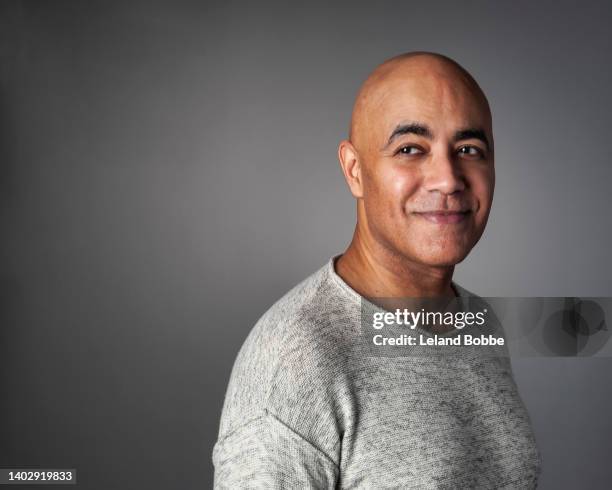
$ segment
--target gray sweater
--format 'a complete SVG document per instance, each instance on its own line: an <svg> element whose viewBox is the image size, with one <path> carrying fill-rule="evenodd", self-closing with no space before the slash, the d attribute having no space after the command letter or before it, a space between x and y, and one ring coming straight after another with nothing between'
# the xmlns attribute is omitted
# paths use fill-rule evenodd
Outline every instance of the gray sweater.
<svg viewBox="0 0 612 490"><path fill-rule="evenodd" d="M265 313L250 332L235 361L225 399L218 438L213 450L215 489L263 488L267 489L338 488L380 489L385 488L505 488L512 489L535 488L540 471L540 459L526 410L517 391L508 357L483 358L399 357L366 357L359 348L361 297L336 274L333 257L325 266L291 290ZM470 294L455 285L460 295Z"/></svg>

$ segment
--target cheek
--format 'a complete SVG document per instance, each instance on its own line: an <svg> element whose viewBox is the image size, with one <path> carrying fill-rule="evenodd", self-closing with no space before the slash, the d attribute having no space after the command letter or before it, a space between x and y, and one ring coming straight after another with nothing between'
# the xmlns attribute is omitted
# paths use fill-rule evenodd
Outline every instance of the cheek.
<svg viewBox="0 0 612 490"><path fill-rule="evenodd" d="M375 172L370 173L364 181L364 199L365 211L373 232L390 241L397 239L398 225L402 228L407 225L406 205L418 187L418 177L413 170L388 162L383 163L379 161Z"/></svg>
<svg viewBox="0 0 612 490"><path fill-rule="evenodd" d="M484 168L480 169L475 169L466 176L469 180L472 193L474 197L478 202L480 207L478 213L479 215L484 216L488 214L492 201L495 182L494 172L492 168Z"/></svg>
<svg viewBox="0 0 612 490"><path fill-rule="evenodd" d="M417 172L413 169L396 165L388 165L378 173L379 190L382 198L386 201L394 204L393 208L403 208L404 204L416 191L419 185L419 180Z"/></svg>

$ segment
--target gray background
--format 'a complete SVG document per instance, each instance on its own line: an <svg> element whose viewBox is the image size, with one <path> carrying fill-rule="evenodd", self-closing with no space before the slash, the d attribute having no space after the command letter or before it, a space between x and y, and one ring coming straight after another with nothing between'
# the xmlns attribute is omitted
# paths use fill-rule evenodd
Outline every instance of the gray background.
<svg viewBox="0 0 612 490"><path fill-rule="evenodd" d="M1 2L0 7L0 205L3 235L1 243L0 416L0 466L76 467L81 488L208 488L212 482L211 454L230 370L239 347L257 318L287 290L346 247L353 231L355 208L336 161L337 142L345 135L354 94L367 73L384 59L407 50L437 50L459 60L479 81L493 105L498 185L489 226L477 248L457 270L456 281L483 296L611 296L609 188L612 181L610 157L612 7L604 2L323 2L225 2ZM612 358L598 359L522 359L514 361L515 376L532 417L544 461L541 488L604 488L610 485Z"/></svg>

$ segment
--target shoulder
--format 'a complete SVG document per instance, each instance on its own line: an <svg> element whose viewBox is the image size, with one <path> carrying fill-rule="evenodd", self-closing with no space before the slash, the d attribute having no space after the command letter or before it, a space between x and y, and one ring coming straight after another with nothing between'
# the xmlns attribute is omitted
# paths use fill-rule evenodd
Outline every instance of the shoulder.
<svg viewBox="0 0 612 490"><path fill-rule="evenodd" d="M251 330L242 347L240 356L246 356L266 346L266 353L277 360L305 342L309 344L320 343L325 339L324 333L333 322L333 318L346 313L347 305L339 295L336 285L330 279L329 264L326 264L287 292L264 313Z"/></svg>
<svg viewBox="0 0 612 490"><path fill-rule="evenodd" d="M453 281L452 284L454 288L459 296L459 297L463 297L467 298L469 297L474 298L478 298L479 296L478 295L463 287Z"/></svg>
<svg viewBox="0 0 612 490"><path fill-rule="evenodd" d="M240 424L260 416L265 411L269 411L305 436L309 435L313 427L305 427L304 413L314 406L334 406L333 392L344 376L342 350L340 342L344 337L339 333L343 325L353 325L346 317L355 311L359 312L358 305L350 304L330 278L329 263L295 286L267 310L250 331L239 352L234 364L225 400L220 432L228 432Z"/></svg>

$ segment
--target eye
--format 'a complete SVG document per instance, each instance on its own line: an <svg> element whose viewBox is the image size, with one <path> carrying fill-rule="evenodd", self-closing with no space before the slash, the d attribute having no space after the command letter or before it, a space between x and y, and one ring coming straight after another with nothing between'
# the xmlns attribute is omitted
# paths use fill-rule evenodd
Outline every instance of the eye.
<svg viewBox="0 0 612 490"><path fill-rule="evenodd" d="M397 150L396 154L411 155L417 155L423 153L423 152L419 147L411 145L406 146L402 147L398 150Z"/></svg>
<svg viewBox="0 0 612 490"><path fill-rule="evenodd" d="M462 156L483 158L484 157L484 153L479 147L471 145L467 145L463 146L458 149L458 153Z"/></svg>

